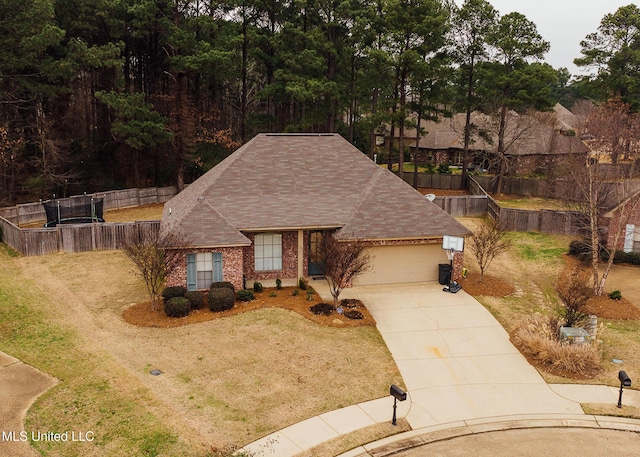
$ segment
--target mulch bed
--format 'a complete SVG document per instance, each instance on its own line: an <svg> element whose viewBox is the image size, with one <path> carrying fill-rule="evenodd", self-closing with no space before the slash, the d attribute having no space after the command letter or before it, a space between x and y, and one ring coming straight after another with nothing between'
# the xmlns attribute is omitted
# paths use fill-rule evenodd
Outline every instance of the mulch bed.
<svg viewBox="0 0 640 457"><path fill-rule="evenodd" d="M499 297L511 295L516 291L513 285L506 281L490 275L485 274L482 280L480 274L469 274L468 278L461 278L458 282L466 292L473 296L488 296Z"/></svg>
<svg viewBox="0 0 640 457"><path fill-rule="evenodd" d="M287 309L298 313L308 319L321 325L333 327L355 327L371 325L375 325L375 321L364 305L360 304L347 308L359 311L363 314L363 319L350 319L334 311L329 316L313 314L308 308L322 301L316 292L311 301L306 299L306 291L300 289L297 296L292 295L295 287L284 287L280 290L273 288L265 288L262 292L254 293L256 299L249 302L236 301L235 306L231 310L220 312L213 312L208 309L206 299L203 308L199 310L193 310L188 316L181 318L171 318L165 315L164 310L152 311L150 302L144 302L133 305L124 311L123 316L124 320L130 324L142 327L170 328L218 319L262 308L276 308Z"/></svg>

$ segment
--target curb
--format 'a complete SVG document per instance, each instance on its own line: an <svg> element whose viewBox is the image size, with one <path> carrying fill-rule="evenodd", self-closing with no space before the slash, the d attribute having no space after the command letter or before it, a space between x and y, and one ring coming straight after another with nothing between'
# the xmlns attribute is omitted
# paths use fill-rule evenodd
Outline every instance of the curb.
<svg viewBox="0 0 640 457"><path fill-rule="evenodd" d="M477 419L443 424L407 432L375 442L360 446L336 457L385 457L392 456L402 451L415 448L433 443L476 434L521 429L560 428L576 428L626 431L640 433L640 420L627 418L608 416L580 415L562 415L554 417L547 415L524 415L493 418Z"/></svg>

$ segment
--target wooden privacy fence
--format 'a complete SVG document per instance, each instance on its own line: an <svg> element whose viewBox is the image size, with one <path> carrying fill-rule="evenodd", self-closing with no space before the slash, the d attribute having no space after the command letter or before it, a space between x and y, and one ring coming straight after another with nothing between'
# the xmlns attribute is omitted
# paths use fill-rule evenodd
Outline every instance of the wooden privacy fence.
<svg viewBox="0 0 640 457"><path fill-rule="evenodd" d="M177 191L175 187L171 187L136 189L138 188L103 192L71 197L58 200L82 200L83 204L86 197L103 198L103 210L117 209L159 203L164 203L176 195ZM0 208L0 216L10 222L18 226L28 225L41 222L44 224L47 220L44 208L41 202L23 204L5 208Z"/></svg>
<svg viewBox="0 0 640 457"><path fill-rule="evenodd" d="M0 217L0 225L5 243L24 256L34 256L45 255L60 252L81 252L101 250L113 250L122 248L126 240L139 239L143 234L158 232L160 225L160 221L143 221L119 223L100 223L69 225L60 225L54 228L20 229L5 219Z"/></svg>
<svg viewBox="0 0 640 457"><path fill-rule="evenodd" d="M442 209L454 217L481 217L487 214L487 204L488 200L486 196L478 195L473 195L469 196L461 196L457 197L445 196L436 196L434 203Z"/></svg>

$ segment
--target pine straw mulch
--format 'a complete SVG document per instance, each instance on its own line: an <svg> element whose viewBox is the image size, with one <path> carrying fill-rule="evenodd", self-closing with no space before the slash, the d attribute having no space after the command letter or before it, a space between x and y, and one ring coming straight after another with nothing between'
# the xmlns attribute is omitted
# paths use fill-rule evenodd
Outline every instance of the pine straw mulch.
<svg viewBox="0 0 640 457"><path fill-rule="evenodd" d="M322 301L315 291L311 301L307 299L306 291L298 289L298 295L294 297L293 292L297 287L284 287L280 290L273 288L265 288L262 292L254 293L255 299L249 302L237 301L231 310L220 312L213 312L208 309L206 298L202 309L193 311L187 316L183 318L173 318L166 316L163 310L152 311L150 302L144 302L133 305L124 311L123 316L124 320L130 324L143 327L170 328L218 319L262 308L277 308L286 309L297 313L312 321L324 326L337 327L354 327L376 325L375 321L367 309L361 302L350 307L362 313L363 319L350 319L334 311L330 316L313 314L308 308Z"/></svg>
<svg viewBox="0 0 640 457"><path fill-rule="evenodd" d="M465 278L461 278L458 282L466 292L473 296L484 296L501 297L510 295L515 292L514 286L508 282L500 278L485 274L483 280L479 274L470 274Z"/></svg>
<svg viewBox="0 0 640 457"><path fill-rule="evenodd" d="M584 311L588 314L592 314L602 318L616 320L640 320L640 308L624 297L618 300L613 300L608 297L608 292L600 296L594 296L590 298ZM569 255L564 255L565 265L565 272L569 272L577 268L587 268L584 264L574 257Z"/></svg>

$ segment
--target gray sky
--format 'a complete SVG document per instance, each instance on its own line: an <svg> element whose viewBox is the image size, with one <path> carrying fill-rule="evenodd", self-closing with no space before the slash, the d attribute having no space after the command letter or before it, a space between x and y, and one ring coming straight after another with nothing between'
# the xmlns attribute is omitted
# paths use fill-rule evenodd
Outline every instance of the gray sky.
<svg viewBox="0 0 640 457"><path fill-rule="evenodd" d="M601 20L606 14L613 13L621 6L632 4L634 0L491 0L487 1L503 15L516 11L521 13L537 25L538 31L544 39L550 42L551 48L545 57L546 62L555 68L566 67L573 74L585 73L582 69L578 69L573 63L574 59L581 56L580 51L580 43L589 33L596 32ZM457 4L462 4L462 0L456 0Z"/></svg>

